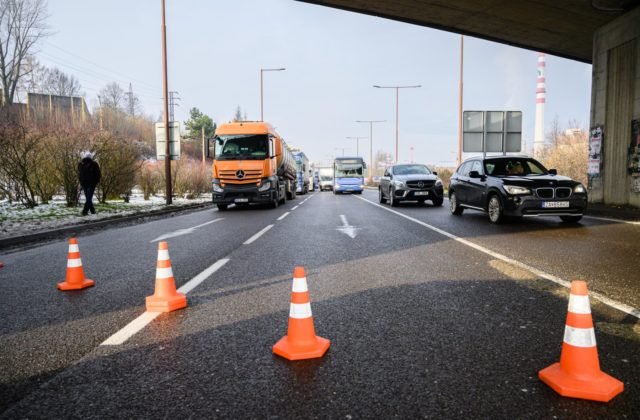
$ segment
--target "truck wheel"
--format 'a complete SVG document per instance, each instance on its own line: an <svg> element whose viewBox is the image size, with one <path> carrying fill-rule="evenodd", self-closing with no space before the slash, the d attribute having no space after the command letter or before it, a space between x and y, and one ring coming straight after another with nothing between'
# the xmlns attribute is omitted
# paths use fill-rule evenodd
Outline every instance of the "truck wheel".
<svg viewBox="0 0 640 420"><path fill-rule="evenodd" d="M217 204L217 206L220 212L221 211L226 211L228 207L228 205L226 204Z"/></svg>

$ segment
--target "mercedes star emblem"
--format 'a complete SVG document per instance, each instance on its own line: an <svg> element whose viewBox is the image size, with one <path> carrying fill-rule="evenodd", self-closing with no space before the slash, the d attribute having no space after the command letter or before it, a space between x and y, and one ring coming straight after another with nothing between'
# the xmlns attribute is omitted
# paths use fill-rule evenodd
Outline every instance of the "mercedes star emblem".
<svg viewBox="0 0 640 420"><path fill-rule="evenodd" d="M420 188L423 188L424 186L424 182L420 181L418 184L419 189Z"/></svg>
<svg viewBox="0 0 640 420"><path fill-rule="evenodd" d="M240 170L236 171L236 177L239 179L243 179L245 176L245 172L243 170Z"/></svg>

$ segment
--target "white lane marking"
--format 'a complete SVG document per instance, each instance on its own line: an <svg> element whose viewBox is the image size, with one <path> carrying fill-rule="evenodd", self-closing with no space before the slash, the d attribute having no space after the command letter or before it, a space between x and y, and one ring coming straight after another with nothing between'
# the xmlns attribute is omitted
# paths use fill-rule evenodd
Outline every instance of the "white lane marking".
<svg viewBox="0 0 640 420"><path fill-rule="evenodd" d="M287 212L285 213L278 218L277 221L281 221L282 220L290 214L290 212Z"/></svg>
<svg viewBox="0 0 640 420"><path fill-rule="evenodd" d="M159 316L162 312L145 312L135 319L123 328L101 343L101 345L118 345L122 344L145 327ZM209 277L228 262L230 260L226 258L218 261L203 271L181 287L178 291L185 294L189 292Z"/></svg>
<svg viewBox="0 0 640 420"><path fill-rule="evenodd" d="M228 258L223 258L212 265L197 275L182 286L177 291L186 295L188 293L200 284L218 270L226 264L230 259Z"/></svg>
<svg viewBox="0 0 640 420"><path fill-rule="evenodd" d="M254 235L243 243L244 245L248 245L252 243L262 236L265 233L275 225L271 224L261 230Z"/></svg>
<svg viewBox="0 0 640 420"><path fill-rule="evenodd" d="M297 209L299 206L300 205L297 205L293 207L292 210L292 211Z"/></svg>
<svg viewBox="0 0 640 420"><path fill-rule="evenodd" d="M611 218L599 217L586 215L583 217L596 220L612 222L617 223L621 223L633 225L640 225L640 221L630 221L618 219Z"/></svg>
<svg viewBox="0 0 640 420"><path fill-rule="evenodd" d="M390 212L434 231L495 258L529 271L538 276L553 282L566 288L570 288L571 283L565 280L503 255L476 244L472 242L454 235L450 233L399 212L383 206L361 197L355 197L369 204ZM599 293L590 291L588 295L609 306L640 319L640 310L631 306L606 297Z"/></svg>
<svg viewBox="0 0 640 420"><path fill-rule="evenodd" d="M168 233L162 235L150 241L151 243L163 240L192 233L197 229L204 226L223 220L225 218L220 218L189 228L181 229Z"/></svg>
<svg viewBox="0 0 640 420"><path fill-rule="evenodd" d="M122 344L146 326L161 314L160 312L145 312L135 319L123 328L101 343L101 345L118 345Z"/></svg>
<svg viewBox="0 0 640 420"><path fill-rule="evenodd" d="M357 233L357 229L353 226L349 225L345 215L340 215L341 220L343 224L343 226L342 227L338 227L337 230L345 234L351 238L353 239L356 237Z"/></svg>

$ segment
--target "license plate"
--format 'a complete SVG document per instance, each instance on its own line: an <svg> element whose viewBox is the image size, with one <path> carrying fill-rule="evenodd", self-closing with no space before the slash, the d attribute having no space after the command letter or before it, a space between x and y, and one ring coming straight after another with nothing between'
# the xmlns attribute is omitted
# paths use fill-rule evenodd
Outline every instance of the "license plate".
<svg viewBox="0 0 640 420"><path fill-rule="evenodd" d="M248 198L236 198L234 201L237 203L247 203L249 201Z"/></svg>
<svg viewBox="0 0 640 420"><path fill-rule="evenodd" d="M419 192L414 192L414 195L417 196L424 196L428 195L428 192L424 191L417 191Z"/></svg>
<svg viewBox="0 0 640 420"><path fill-rule="evenodd" d="M570 207L570 203L567 201L560 201L556 202L542 202L542 207L545 208L566 208Z"/></svg>

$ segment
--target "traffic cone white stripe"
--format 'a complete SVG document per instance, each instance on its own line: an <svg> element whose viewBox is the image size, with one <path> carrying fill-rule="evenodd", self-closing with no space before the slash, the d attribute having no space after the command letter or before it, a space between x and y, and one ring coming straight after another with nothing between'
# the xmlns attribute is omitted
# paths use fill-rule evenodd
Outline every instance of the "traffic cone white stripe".
<svg viewBox="0 0 640 420"><path fill-rule="evenodd" d="M302 277L304 278L295 278L293 279L292 292L296 293L300 293L307 292L308 290L307 282L306 277Z"/></svg>
<svg viewBox="0 0 640 420"><path fill-rule="evenodd" d="M172 278L173 276L172 268L170 267L166 267L168 268L156 268L156 278L159 279Z"/></svg>
<svg viewBox="0 0 640 420"><path fill-rule="evenodd" d="M67 262L67 267L70 268L82 267L82 263L80 258L76 258L78 259L68 259Z"/></svg>
<svg viewBox="0 0 640 420"><path fill-rule="evenodd" d="M290 306L290 318L300 319L304 319L312 317L312 315L310 303L299 304L291 303Z"/></svg>
<svg viewBox="0 0 640 420"><path fill-rule="evenodd" d="M168 260L170 259L168 250L158 250L158 259L159 261Z"/></svg>
<svg viewBox="0 0 640 420"><path fill-rule="evenodd" d="M569 300L568 312L571 312L577 314L591 314L589 299L588 295L575 295L571 294Z"/></svg>
<svg viewBox="0 0 640 420"><path fill-rule="evenodd" d="M564 342L575 347L587 348L596 346L596 340L594 330L593 328L577 328L566 325L565 328L564 338Z"/></svg>
<svg viewBox="0 0 640 420"><path fill-rule="evenodd" d="M69 247L69 253L74 252L79 252L79 246L76 244L70 244Z"/></svg>

